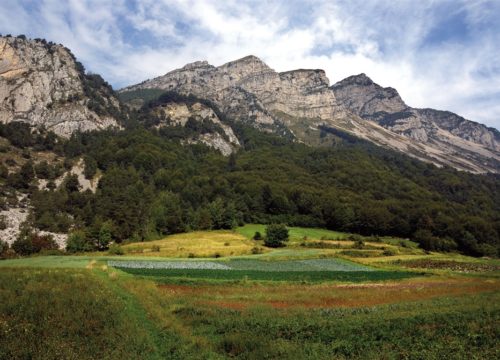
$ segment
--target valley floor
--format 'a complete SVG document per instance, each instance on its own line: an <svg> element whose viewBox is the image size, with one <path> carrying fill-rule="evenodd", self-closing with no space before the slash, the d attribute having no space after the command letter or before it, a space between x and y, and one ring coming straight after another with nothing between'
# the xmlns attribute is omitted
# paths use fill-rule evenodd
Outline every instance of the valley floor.
<svg viewBox="0 0 500 360"><path fill-rule="evenodd" d="M32 358L37 359L219 359L230 358L253 359L442 359L492 359L500 356L500 274L498 260L474 259L456 255L421 254L415 249L413 254L343 259L328 249L322 254L300 244L258 255L197 259L181 259L128 254L124 256L50 256L0 261L0 359Z"/></svg>

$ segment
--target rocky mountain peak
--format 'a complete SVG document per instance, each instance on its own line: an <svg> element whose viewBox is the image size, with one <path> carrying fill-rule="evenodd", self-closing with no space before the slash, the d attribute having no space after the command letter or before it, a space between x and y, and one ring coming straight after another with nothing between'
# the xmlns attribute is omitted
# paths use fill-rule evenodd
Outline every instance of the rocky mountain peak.
<svg viewBox="0 0 500 360"><path fill-rule="evenodd" d="M351 111L365 120L371 120L394 133L407 137L429 147L428 151L435 156L436 147L446 160L439 160L443 163L464 169L479 171L486 168L498 172L500 168L500 145L498 131L472 121L467 120L453 113L431 109L418 109L410 107L404 103L399 94L394 88L382 87L374 82L364 74L349 77L335 84L331 88L334 92L337 99L343 103ZM479 156L483 159L478 161Z"/></svg>
<svg viewBox="0 0 500 360"><path fill-rule="evenodd" d="M265 73L274 73L274 70L270 68L267 64L257 57L252 55L250 55L228 63L222 65L217 68L218 72L229 75L231 81L240 81L250 76L253 76Z"/></svg>
<svg viewBox="0 0 500 360"><path fill-rule="evenodd" d="M299 70L294 70L280 73L280 78L285 81L292 81L298 86L304 87L310 89L326 88L329 87L330 82L324 70L318 69L297 69Z"/></svg>
<svg viewBox="0 0 500 360"><path fill-rule="evenodd" d="M201 69L212 68L214 67L207 62L209 61L204 60L202 61L196 61L192 63L186 64L183 68L182 66L182 70L193 70L203 68Z"/></svg>
<svg viewBox="0 0 500 360"><path fill-rule="evenodd" d="M347 105L349 108L362 117L367 117L378 114L385 113L392 113L404 111L407 107L395 89L390 87L384 88L372 81L366 74L362 74L351 76L333 85L332 88L337 98Z"/></svg>
<svg viewBox="0 0 500 360"><path fill-rule="evenodd" d="M60 135L68 137L75 131L85 131L104 128L118 125L116 118L112 115L120 112L120 106L118 100L114 97L111 87L97 75L85 75L82 65L77 62L73 54L65 47L40 39L32 40L26 39L23 35L18 37L0 37L0 122L6 123L14 121L26 122L34 126L42 126Z"/></svg>
<svg viewBox="0 0 500 360"><path fill-rule="evenodd" d="M378 85L364 73L349 77L331 86L324 71L317 69L300 69L278 73L257 57L252 55L215 67L205 62L197 62L154 79L120 90L125 93L149 89L170 91L184 95L191 95L211 101L229 120L245 122L261 130L296 136L296 140L311 144L325 143L321 137L324 128L335 128L389 148L404 152L414 157L440 165L446 165L473 172L500 171L499 147L496 133L482 125L461 118L456 115L429 110L414 109L405 104L396 89Z"/></svg>
<svg viewBox="0 0 500 360"><path fill-rule="evenodd" d="M361 74L350 76L336 84L334 85L338 86L359 85L367 86L374 85L374 83L365 73L361 73Z"/></svg>

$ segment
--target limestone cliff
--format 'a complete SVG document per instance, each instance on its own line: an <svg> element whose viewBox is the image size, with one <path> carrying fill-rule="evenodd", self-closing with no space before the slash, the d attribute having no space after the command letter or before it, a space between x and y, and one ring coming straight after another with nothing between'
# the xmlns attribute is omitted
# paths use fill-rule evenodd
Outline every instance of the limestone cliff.
<svg viewBox="0 0 500 360"><path fill-rule="evenodd" d="M351 111L364 119L373 121L391 131L439 151L447 156L443 163L460 168L460 163L464 163L465 169L470 169L470 165L465 162L472 162L472 167L479 172L487 170L498 172L500 168L500 134L497 130L469 120L450 112L431 109L418 109L410 107L403 101L396 90L392 88L384 88L375 83L364 74L349 77L332 86L335 96Z"/></svg>
<svg viewBox="0 0 500 360"><path fill-rule="evenodd" d="M190 136L184 141L187 143L201 143L220 151L223 155L228 156L241 145L238 140L231 127L221 121L213 109L206 105L199 102L190 103L180 102L169 102L156 107L152 110L156 119L159 121L156 125L157 128L168 126L173 126L192 127L196 129L195 135Z"/></svg>
<svg viewBox="0 0 500 360"><path fill-rule="evenodd" d="M118 125L115 115L120 112L120 106L111 89L101 78L95 75L85 75L81 66L68 49L60 45L48 43L44 40L28 40L23 37L0 37L0 121L4 123L15 121L26 122L34 126L43 127L54 132L59 135L67 137L75 131L85 131L105 128Z"/></svg>
<svg viewBox="0 0 500 360"><path fill-rule="evenodd" d="M346 115L342 108L338 105L333 92L329 88L329 82L323 70L300 70L281 73L276 72L255 56L246 57L217 67L209 65L206 61L196 62L157 78L122 90L126 92L141 89L160 89L177 92L185 95L192 94L212 101L231 119L248 123L262 130L278 131L283 129L283 123L289 126L294 119L303 118L308 118L320 121L327 121L334 117L341 117ZM284 114L289 116L280 116Z"/></svg>
<svg viewBox="0 0 500 360"><path fill-rule="evenodd" d="M262 130L285 134L291 134L298 140L312 145L329 144L323 140L324 133L322 129L335 128L383 146L400 151L422 160L474 172L500 172L500 164L498 131L464 119L455 114L428 109L412 109L405 104L395 89L380 87L364 74L351 77L330 87L329 81L323 70L297 70L280 73L276 72L255 56L247 57L216 67L202 61L193 63L154 79L121 90L122 94L129 94L135 91L150 91L163 90L210 100L228 119L244 122Z"/></svg>

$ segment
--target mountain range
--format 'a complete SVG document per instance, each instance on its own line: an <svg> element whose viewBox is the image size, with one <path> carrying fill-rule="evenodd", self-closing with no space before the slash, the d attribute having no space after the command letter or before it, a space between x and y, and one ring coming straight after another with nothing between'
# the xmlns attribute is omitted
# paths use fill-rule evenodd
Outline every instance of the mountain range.
<svg viewBox="0 0 500 360"><path fill-rule="evenodd" d="M120 127L128 107L137 109L166 92L206 100L210 103L175 101L159 104L153 112L162 126L185 125L189 118L212 122L223 131L208 132L201 138L185 140L189 142L201 142L217 148L227 155L240 145L230 125L224 123L216 113L231 121L245 123L263 131L279 134L313 146L332 145L331 135L340 131L428 162L477 173L500 172L500 132L446 111L413 108L405 104L395 89L381 87L364 74L352 76L332 85L323 70L302 69L277 73L256 56L250 56L215 67L204 61L195 62L156 78L120 90L118 95L127 105L121 103L109 85L98 75L88 74L68 48L39 39L30 40L22 37L0 37L0 122L21 121L53 131L57 134L68 137L74 132Z"/></svg>
<svg viewBox="0 0 500 360"><path fill-rule="evenodd" d="M363 74L349 77L331 86L324 70L297 70L280 73L276 72L255 56L247 57L216 67L202 61L193 63L154 79L119 90L120 94L137 106L141 105L142 90L174 92L210 100L231 120L247 123L261 130L280 133L285 129L298 141L311 145L329 144L326 134L331 130L338 130L440 166L445 165L473 172L498 172L500 168L500 134L497 130L465 119L453 113L429 109L414 109L405 104L395 89L380 87Z"/></svg>

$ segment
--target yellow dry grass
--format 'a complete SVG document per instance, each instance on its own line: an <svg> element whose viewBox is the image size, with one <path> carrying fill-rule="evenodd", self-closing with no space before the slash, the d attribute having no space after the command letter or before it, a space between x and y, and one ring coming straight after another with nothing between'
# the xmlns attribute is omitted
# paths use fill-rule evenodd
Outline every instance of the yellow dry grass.
<svg viewBox="0 0 500 360"><path fill-rule="evenodd" d="M127 255L149 256L156 257L205 257L228 256L244 255L251 254L251 250L256 246L256 243L235 232L234 231L199 231L172 235L160 240L146 242L134 243L122 246Z"/></svg>

